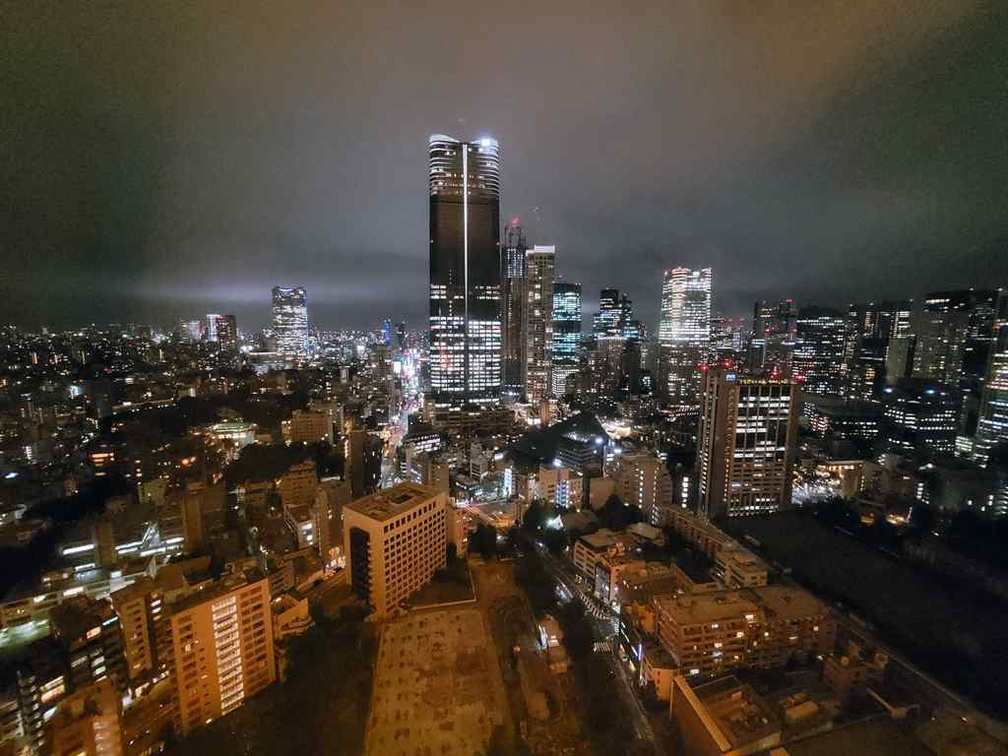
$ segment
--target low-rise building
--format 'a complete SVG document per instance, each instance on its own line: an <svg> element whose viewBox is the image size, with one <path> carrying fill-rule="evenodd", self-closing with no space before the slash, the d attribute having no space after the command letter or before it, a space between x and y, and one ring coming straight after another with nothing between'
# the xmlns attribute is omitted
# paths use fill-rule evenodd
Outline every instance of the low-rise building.
<svg viewBox="0 0 1008 756"><path fill-rule="evenodd" d="M781 744L782 725L772 708L748 686L731 677L721 678L693 688L684 676L677 676L673 681L671 711L688 753L698 756L740 756L768 751Z"/></svg>

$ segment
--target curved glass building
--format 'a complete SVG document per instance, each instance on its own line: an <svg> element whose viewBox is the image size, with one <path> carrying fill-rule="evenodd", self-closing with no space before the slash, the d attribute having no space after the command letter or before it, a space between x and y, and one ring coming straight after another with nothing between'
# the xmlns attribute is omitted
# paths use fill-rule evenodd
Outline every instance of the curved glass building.
<svg viewBox="0 0 1008 756"><path fill-rule="evenodd" d="M490 137L467 143L444 135L431 135L429 142L429 184L430 350L431 393L435 404L444 407L488 404L499 399L501 391L501 356L502 334L500 238L500 163L498 142Z"/></svg>

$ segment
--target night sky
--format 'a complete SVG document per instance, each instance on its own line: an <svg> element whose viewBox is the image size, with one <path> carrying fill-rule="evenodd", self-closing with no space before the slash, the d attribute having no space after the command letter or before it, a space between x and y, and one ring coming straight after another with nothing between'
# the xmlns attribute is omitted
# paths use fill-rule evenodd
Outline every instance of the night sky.
<svg viewBox="0 0 1008 756"><path fill-rule="evenodd" d="M786 297L841 305L849 300L917 295L930 288L1008 283L1008 3L932 0L574 2L482 4L435 2L50 2L7 3L0 26L0 260L0 322L63 327L89 322L170 321L210 311L235 313L245 329L267 324L272 284L306 285L312 322L321 327L373 325L386 314L421 328L426 322L427 260L426 142L433 131L469 138L491 133L502 141L504 217L520 216L533 242L557 244L558 273L585 286L587 310L596 306L598 288L613 285L629 292L649 324L656 318L662 267L713 265L716 309L741 315L755 298Z"/></svg>

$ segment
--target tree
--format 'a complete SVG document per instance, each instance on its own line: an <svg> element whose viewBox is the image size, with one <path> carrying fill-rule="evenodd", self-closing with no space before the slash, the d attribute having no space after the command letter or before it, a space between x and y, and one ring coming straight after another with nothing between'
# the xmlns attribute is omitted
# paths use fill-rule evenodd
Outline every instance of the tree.
<svg viewBox="0 0 1008 756"><path fill-rule="evenodd" d="M526 510L522 519L521 528L528 533L533 534L539 531L543 523L545 516L544 508L541 502L537 500L533 500Z"/></svg>
<svg viewBox="0 0 1008 756"><path fill-rule="evenodd" d="M628 525L642 520L642 512L636 505L628 506L615 494L609 497L599 513L599 518L604 527L614 530L624 530Z"/></svg>
<svg viewBox="0 0 1008 756"><path fill-rule="evenodd" d="M485 523L479 523L476 529L469 534L469 549L488 559L497 555L497 534L495 529Z"/></svg>

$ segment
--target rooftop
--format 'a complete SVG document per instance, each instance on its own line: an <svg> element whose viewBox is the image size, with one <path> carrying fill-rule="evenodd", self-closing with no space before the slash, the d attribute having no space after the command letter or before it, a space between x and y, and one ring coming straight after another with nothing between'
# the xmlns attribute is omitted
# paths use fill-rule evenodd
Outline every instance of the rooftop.
<svg viewBox="0 0 1008 756"><path fill-rule="evenodd" d="M746 614L756 614L760 611L757 605L736 593L717 593L711 594L663 598L656 599L659 608L672 614L680 624L696 624L725 619L734 619Z"/></svg>
<svg viewBox="0 0 1008 756"><path fill-rule="evenodd" d="M378 521L386 521L439 495L435 489L412 483L401 483L395 486L380 491L347 504L347 508Z"/></svg>
<svg viewBox="0 0 1008 756"><path fill-rule="evenodd" d="M594 533L581 536L580 540L594 550L598 550L605 549L614 545L618 539L617 534L611 530L606 528L602 528Z"/></svg>
<svg viewBox="0 0 1008 756"><path fill-rule="evenodd" d="M754 595L756 600L767 612L769 618L796 619L813 615L826 611L826 605L810 593L801 589L780 585L769 585L750 589L745 593Z"/></svg>
<svg viewBox="0 0 1008 756"><path fill-rule="evenodd" d="M754 692L752 688L730 675L696 687L693 691L717 726L728 739L734 748L740 749L747 745L780 731L781 727L770 705Z"/></svg>
<svg viewBox="0 0 1008 756"><path fill-rule="evenodd" d="M199 605L218 598L237 589L247 586L263 578L252 570L250 573L241 573L225 576L218 580L205 584L191 593L186 595L171 605L171 613L174 614L191 609Z"/></svg>
<svg viewBox="0 0 1008 756"><path fill-rule="evenodd" d="M87 596L81 595L65 600L50 610L50 620L56 634L69 642L85 639L95 627L101 628L105 620L116 617L109 601L98 601Z"/></svg>

